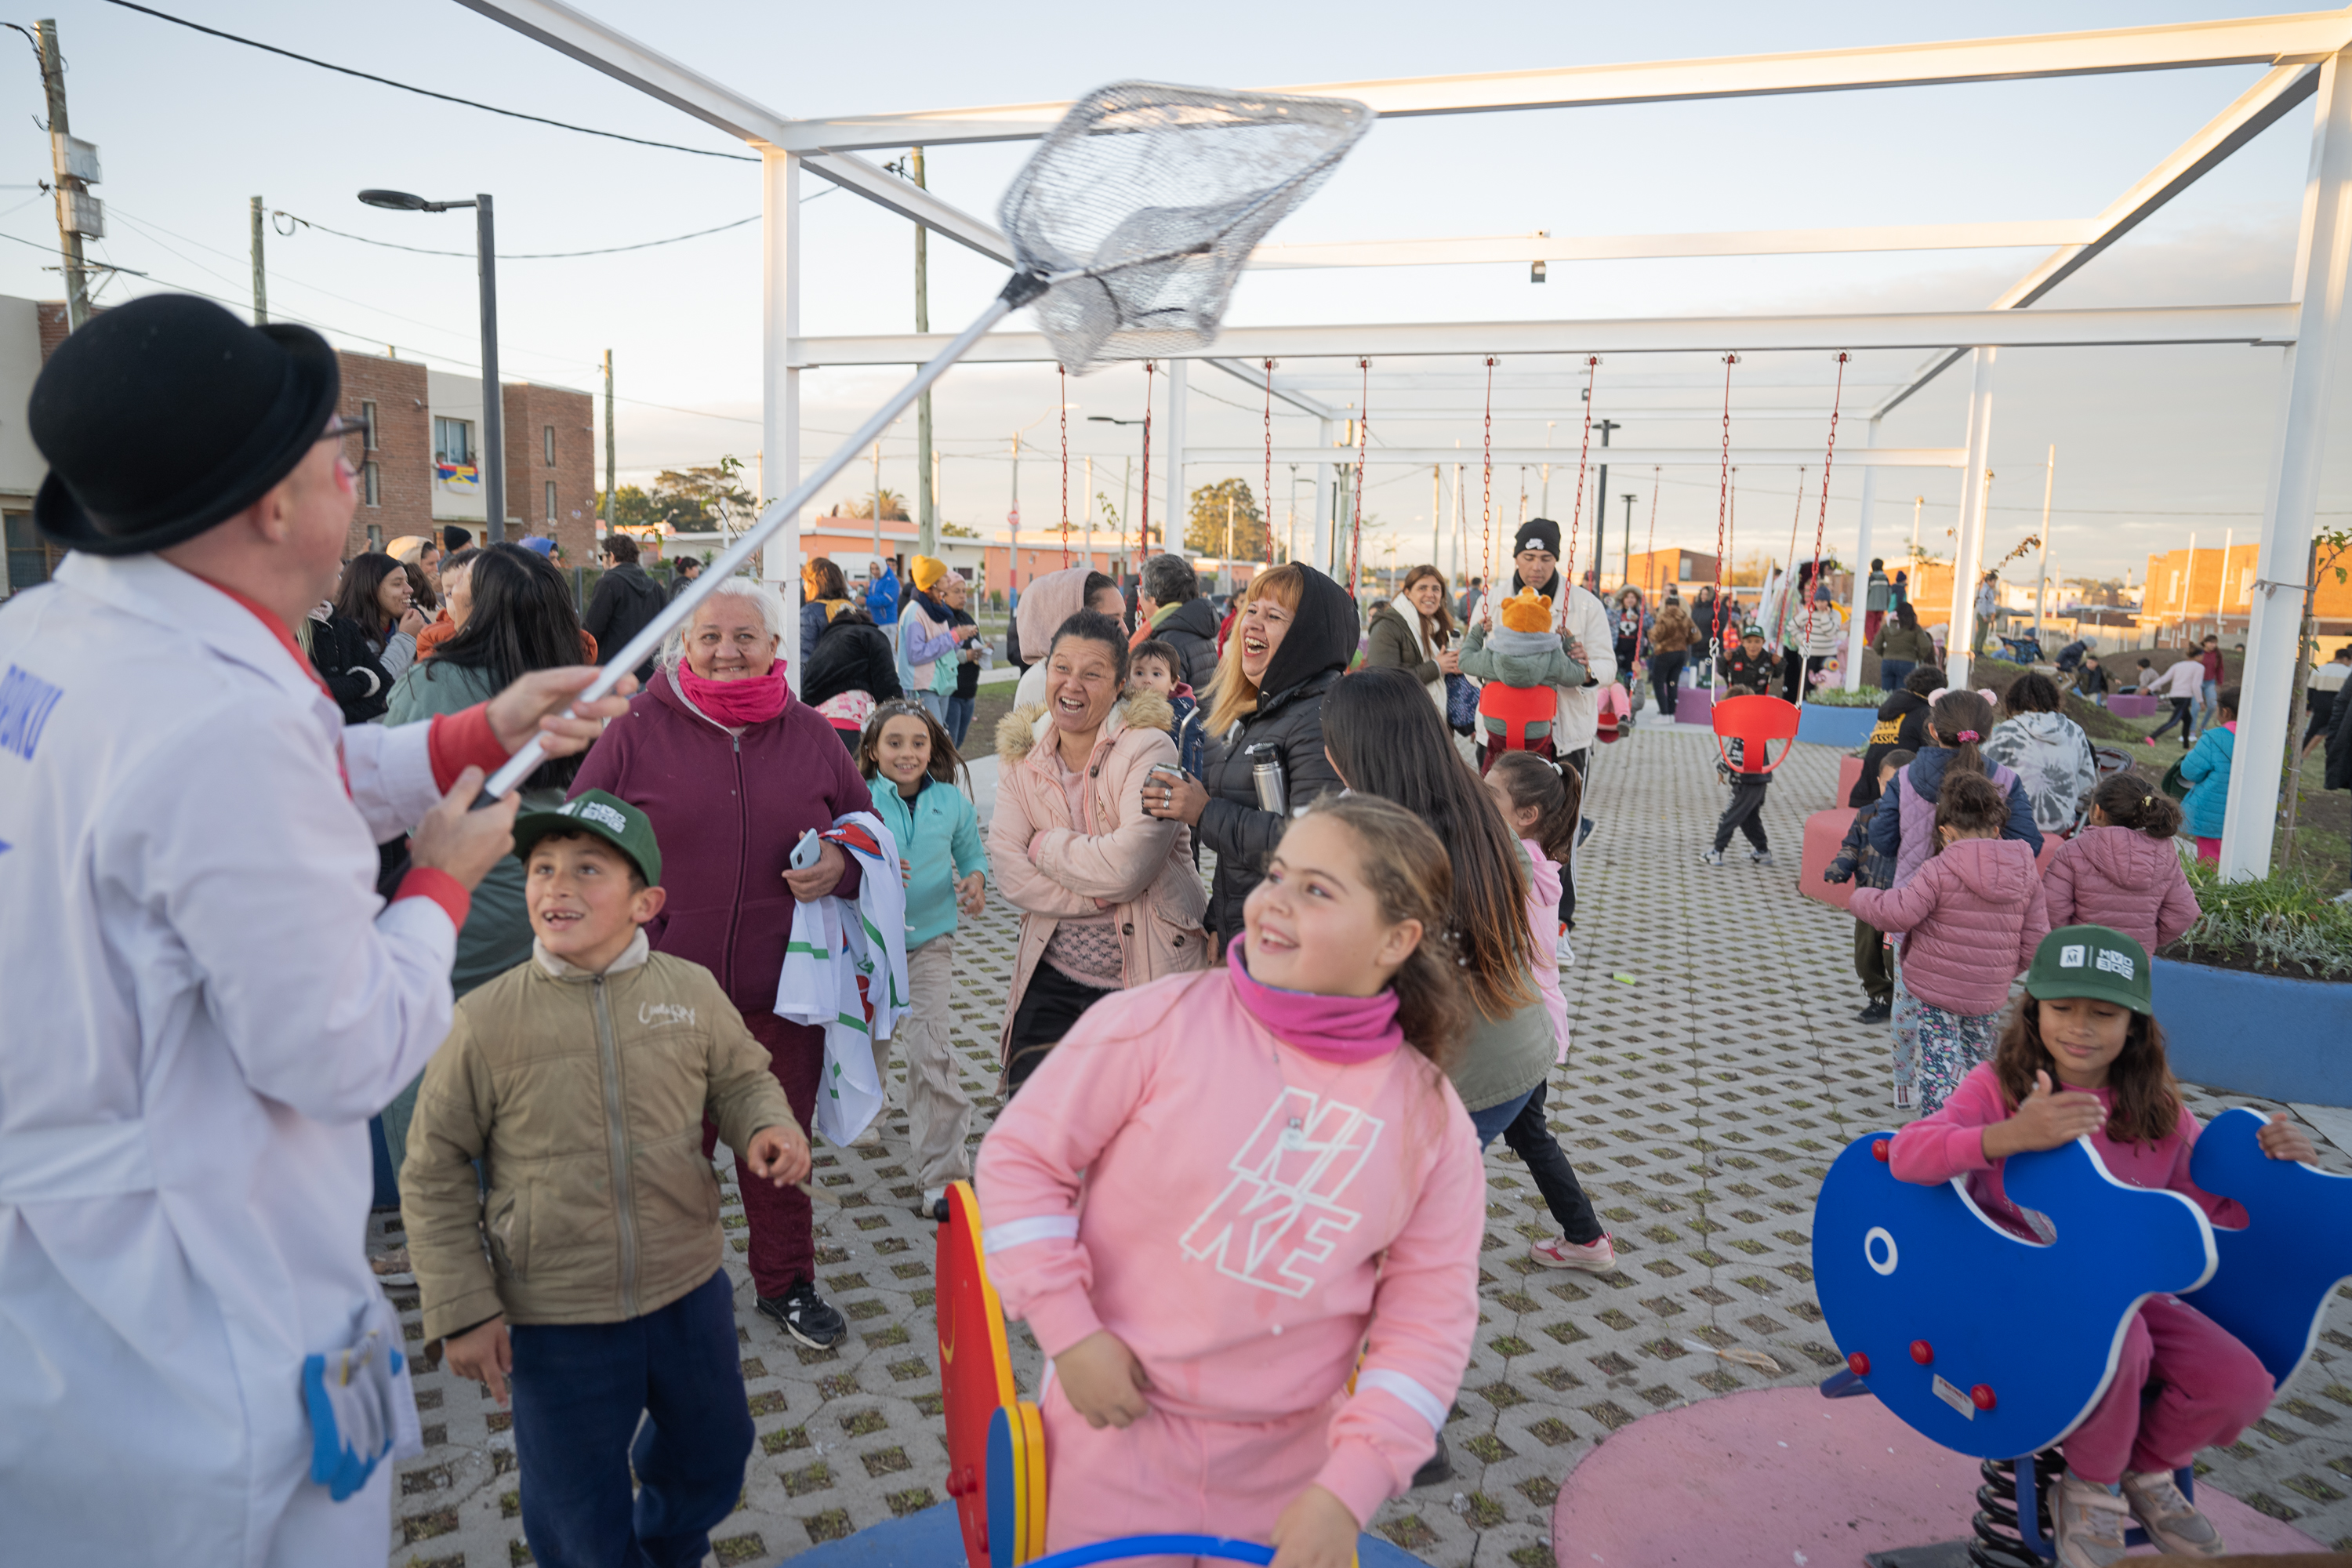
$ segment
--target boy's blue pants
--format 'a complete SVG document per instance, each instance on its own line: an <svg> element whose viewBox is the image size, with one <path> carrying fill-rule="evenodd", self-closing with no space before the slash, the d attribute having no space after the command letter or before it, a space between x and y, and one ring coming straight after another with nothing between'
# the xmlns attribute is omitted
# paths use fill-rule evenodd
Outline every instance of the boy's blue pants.
<svg viewBox="0 0 2352 1568"><path fill-rule="evenodd" d="M730 1282L723 1268L688 1295L648 1315L607 1325L513 1325L511 1384L522 1522L532 1557L543 1568L692 1568L709 1552L709 1531L734 1510L755 1434L742 1380ZM632 1500L632 1468L642 1487Z"/></svg>

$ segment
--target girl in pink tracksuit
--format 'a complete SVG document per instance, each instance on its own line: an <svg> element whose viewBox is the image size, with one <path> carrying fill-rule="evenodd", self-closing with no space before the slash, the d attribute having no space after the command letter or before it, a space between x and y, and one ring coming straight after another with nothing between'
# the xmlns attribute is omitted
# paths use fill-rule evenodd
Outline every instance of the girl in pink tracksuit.
<svg viewBox="0 0 2352 1568"><path fill-rule="evenodd" d="M1935 810L1937 849L1906 883L1892 889L1856 889L1849 907L1854 917L1883 931L1905 933L1901 962L1904 985L1918 1004L1916 1082L1921 1111L1936 1111L1974 1066L1990 1057L2012 981L2051 928L2034 851L2028 844L2001 837L2010 805L2002 788L1979 773L1951 772L1943 780Z"/></svg>
<svg viewBox="0 0 2352 1568"><path fill-rule="evenodd" d="M2044 871L2045 895L2053 925L2098 924L2125 932L2153 954L2179 938L2201 916L2201 909L2188 881L2174 842L2184 819L2179 805L2128 773L2111 776L2095 789L2089 800L2088 825L2053 855Z"/></svg>
<svg viewBox="0 0 2352 1568"><path fill-rule="evenodd" d="M2045 1243L2054 1238L2046 1217L2021 1209L2006 1196L2001 1178L2006 1156L2088 1138L2110 1176L2132 1185L2180 1193L2225 1228L2249 1223L2242 1205L2198 1189L2189 1173L2200 1124L2183 1104L2166 1061L2163 1032L2151 1014L2148 953L2131 938L2099 925L2071 925L2052 932L2035 953L2026 989L1990 1064L1974 1066L1938 1110L1903 1128L1893 1140L1889 1167L1898 1179L1929 1185L1964 1176L1969 1196L1988 1217L2021 1237ZM2121 1555L2128 1513L2165 1552L2208 1557L2223 1550L2218 1532L2176 1488L2172 1476L2206 1446L2226 1446L2266 1410L2274 1392L2269 1373L2248 1348L2189 1305L2166 1294L2147 1299L2126 1331L2109 1388L2063 1442L2067 1473L2053 1501L2062 1568L2102 1568ZM2309 1161L2316 1156L2301 1129L2275 1121L2259 1135L2270 1158ZM2153 1399L2143 1400L2150 1377L2161 1380Z"/></svg>
<svg viewBox="0 0 2352 1568"><path fill-rule="evenodd" d="M1167 978L1097 1001L995 1121L977 1163L988 1267L1008 1315L1025 1319L1052 1363L1041 1399L1047 1447L1047 1552L1142 1531L1193 1531L1271 1541L1280 1568L1347 1568L1359 1530L1433 1452L1473 1348L1486 1186L1474 1129L1437 1059L1467 1029L1468 1004L1443 934L1452 872L1435 834L1402 808L1370 796L1319 802L1289 827L1247 904L1225 968Z"/></svg>

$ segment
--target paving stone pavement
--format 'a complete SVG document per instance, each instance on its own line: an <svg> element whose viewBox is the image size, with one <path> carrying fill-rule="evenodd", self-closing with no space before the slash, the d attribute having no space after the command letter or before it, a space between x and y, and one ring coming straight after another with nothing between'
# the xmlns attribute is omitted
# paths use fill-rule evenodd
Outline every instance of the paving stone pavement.
<svg viewBox="0 0 2352 1568"><path fill-rule="evenodd" d="M1562 973L1575 1042L1548 1090L1553 1127L1618 1242L1621 1268L1601 1278L1537 1267L1526 1247L1554 1231L1521 1164L1497 1142L1488 1154L1489 1200L1478 1345L1447 1430L1456 1479L1390 1503L1372 1527L1441 1568L1551 1568L1549 1510L1561 1480L1592 1446L1644 1414L1745 1388L1814 1382L1839 1364L1811 1288L1809 1216L1826 1163L1846 1142L1905 1119L1888 1107L1885 1027L1857 1024L1849 918L1792 891L1802 815L1829 804L1838 753L1801 746L1776 776L1764 817L1780 863L1756 868L1737 847L1719 869L1697 860L1723 802L1706 735L1646 728L1597 755L1588 811L1601 826L1580 860L1577 963ZM740 1509L714 1532L715 1563L768 1563L946 1498L932 1287L933 1226L913 1215L903 1113L891 1111L880 1146L820 1151L818 1179L843 1194L843 1209L818 1208L820 1285L852 1321L842 1346L810 1352L752 1310L740 1201L730 1179L724 1214L745 1374L759 1434ZM488 1568L526 1562L508 1420L478 1385L431 1369L416 1378L427 1450L399 1468L390 1563L423 1568ZM2207 1481L2340 1549L2352 1549L2352 1298L2333 1302L2320 1350L2256 1430L2200 1462ZM997 1036L1017 928L996 897L957 943L956 1043L982 1118L992 1109ZM1042 1366L1034 1341L1013 1324L1015 1373L1033 1390ZM1738 1347L1768 1353L1782 1370L1769 1376L1712 1353ZM2198 1115L2269 1101L2190 1090ZM395 1293L411 1341L422 1337L414 1290ZM2326 1168L2352 1173L2352 1156L2323 1143Z"/></svg>

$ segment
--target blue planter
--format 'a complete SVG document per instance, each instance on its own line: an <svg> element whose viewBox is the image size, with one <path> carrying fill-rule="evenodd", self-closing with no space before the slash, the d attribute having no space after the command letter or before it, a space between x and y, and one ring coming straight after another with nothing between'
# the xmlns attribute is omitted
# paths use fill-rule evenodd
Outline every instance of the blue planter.
<svg viewBox="0 0 2352 1568"><path fill-rule="evenodd" d="M1866 744L1878 721L1874 708L1850 708L1806 702L1801 708L1800 727L1796 738L1800 742L1825 744L1846 750Z"/></svg>
<svg viewBox="0 0 2352 1568"><path fill-rule="evenodd" d="M2168 1059L2177 1077L2200 1085L2294 1102L2352 1108L2352 984L2284 978L2158 958L2153 963L2154 1004L2167 1037Z"/></svg>

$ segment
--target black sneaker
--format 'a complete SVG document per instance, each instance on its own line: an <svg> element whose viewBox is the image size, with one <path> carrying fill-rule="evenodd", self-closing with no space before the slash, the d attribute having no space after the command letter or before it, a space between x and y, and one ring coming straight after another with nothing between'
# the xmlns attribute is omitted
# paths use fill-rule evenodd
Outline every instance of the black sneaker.
<svg viewBox="0 0 2352 1568"><path fill-rule="evenodd" d="M1452 1479L1454 1473L1444 1432L1437 1434L1436 1448L1432 1457L1416 1472L1411 1484L1415 1489L1435 1485Z"/></svg>
<svg viewBox="0 0 2352 1568"><path fill-rule="evenodd" d="M816 1349L826 1349L839 1343L845 1335L846 1327L845 1316L818 1295L813 1281L804 1279L794 1283L781 1299L757 1298L757 1311L779 1324L798 1342Z"/></svg>
<svg viewBox="0 0 2352 1568"><path fill-rule="evenodd" d="M1883 1001L1872 1000L1857 1015L1857 1020L1867 1024L1885 1021L1891 1017L1891 1004Z"/></svg>

